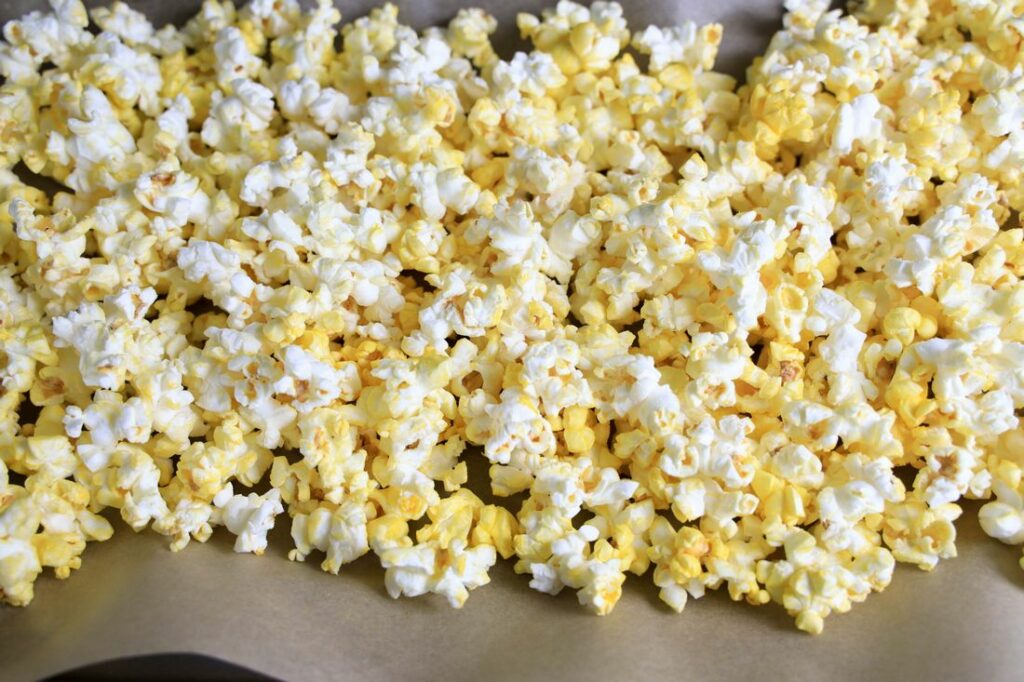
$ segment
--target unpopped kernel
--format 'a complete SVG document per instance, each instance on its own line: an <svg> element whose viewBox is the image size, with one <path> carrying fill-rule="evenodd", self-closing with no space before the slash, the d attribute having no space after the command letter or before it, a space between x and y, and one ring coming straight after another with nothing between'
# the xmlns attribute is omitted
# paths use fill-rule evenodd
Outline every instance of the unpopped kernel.
<svg viewBox="0 0 1024 682"><path fill-rule="evenodd" d="M157 27L121 1L88 13L79 0L51 0L51 8L5 24L0 52L0 591L5 603L26 605L42 570L67 578L89 543L113 534L103 509L114 509L133 530L154 529L177 551L222 527L236 536L235 551L262 554L275 524L291 524L292 560L316 559L330 573L372 551L392 597L437 593L459 608L501 557L546 594L568 589L598 615L613 611L628 576L649 574L674 611L713 588L754 605L777 601L808 633L890 583L896 561L927 569L954 555L961 498L988 500L979 513L984 532L1008 544L1024 544L1024 235L1017 217L1024 204L1024 4L1018 1L854 2L847 14L821 0L787 0L784 26L741 84L711 69L724 31L718 24L629 29L619 4L567 2L516 21L533 50L502 59L489 42L497 21L482 10L460 10L447 26L416 33L389 4L347 25L327 0L304 12L294 0L208 1L183 28ZM466 486L470 468L487 469L494 498L517 496L515 505L488 504ZM64 185L52 198L23 181L28 170Z"/></svg>

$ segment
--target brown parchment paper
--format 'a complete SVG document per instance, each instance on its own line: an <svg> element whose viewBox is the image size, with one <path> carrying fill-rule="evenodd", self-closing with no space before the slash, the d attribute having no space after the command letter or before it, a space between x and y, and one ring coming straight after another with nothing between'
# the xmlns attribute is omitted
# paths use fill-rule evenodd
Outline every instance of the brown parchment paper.
<svg viewBox="0 0 1024 682"><path fill-rule="evenodd" d="M37 581L35 602L23 610L0 606L0 681L34 679L107 659L156 653L188 652L215 656L276 677L299 680L481 679L754 680L974 680L996 682L1024 679L1024 574L1016 564L1021 552L983 536L976 519L978 503L968 503L958 524L960 557L942 563L931 575L901 564L890 587L844 615L828 617L823 636L800 634L779 605L756 607L731 602L723 591L690 602L681 616L661 605L649 576L628 578L620 604L610 616L598 619L580 608L571 589L554 598L528 589L528 577L515 575L509 562L501 562L491 571L492 583L473 592L463 610L452 610L438 597L392 601L383 589L383 571L372 554L344 568L338 577L321 572L315 555L302 565L287 561L289 517L279 515L266 556L233 554L232 537L220 528L207 545L192 543L183 553L170 553L166 539L151 532L135 534L116 517L114 539L87 547L81 568L64 582L47 573ZM781 3L777 0L661 0L648 2L621 0L633 28L691 19L722 22L727 30L718 68L739 75L780 25ZM517 46L513 18L517 11L538 12L549 0L399 1L401 20L419 27L447 21L461 5L483 6L500 18L506 32L496 41L507 49ZM157 23L181 22L195 12L199 0L146 0L132 3ZM46 4L40 0L0 0L0 23ZM376 2L339 2L346 21L366 13Z"/></svg>

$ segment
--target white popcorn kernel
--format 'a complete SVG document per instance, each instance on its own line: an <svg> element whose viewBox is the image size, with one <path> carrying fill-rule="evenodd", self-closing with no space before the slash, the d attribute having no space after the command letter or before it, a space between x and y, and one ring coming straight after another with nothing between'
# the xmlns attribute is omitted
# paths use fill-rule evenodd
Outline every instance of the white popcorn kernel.
<svg viewBox="0 0 1024 682"><path fill-rule="evenodd" d="M239 495L231 495L229 485L226 499L214 499L216 510L212 516L214 523L224 525L229 531L237 536L234 546L235 552L262 554L267 546L266 533L273 528L276 516L284 511L280 498L280 492L274 489L263 495L251 493L247 496Z"/></svg>

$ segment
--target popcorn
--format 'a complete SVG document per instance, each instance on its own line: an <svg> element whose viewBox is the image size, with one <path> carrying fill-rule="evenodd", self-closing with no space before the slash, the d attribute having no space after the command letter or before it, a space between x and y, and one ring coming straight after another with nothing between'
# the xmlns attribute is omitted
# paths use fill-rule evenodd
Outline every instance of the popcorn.
<svg viewBox="0 0 1024 682"><path fill-rule="evenodd" d="M1007 88L988 93L977 100L972 108L972 113L980 117L985 131L994 137L1006 136L1019 129L1024 125L1024 111L1020 103L1020 94Z"/></svg>
<svg viewBox="0 0 1024 682"><path fill-rule="evenodd" d="M1021 493L1020 468L1006 461L998 470L992 485L996 500L988 503L982 507L979 513L979 521L984 531L989 535L1007 544L1021 544L1024 540L1024 497Z"/></svg>
<svg viewBox="0 0 1024 682"><path fill-rule="evenodd" d="M490 434L484 444L484 456L494 464L509 464L513 454L522 455L525 459L533 456L553 453L556 446L550 423L541 416L536 398L517 389L507 389L501 392L501 402L484 408L489 424L485 430Z"/></svg>
<svg viewBox="0 0 1024 682"><path fill-rule="evenodd" d="M231 87L232 81L239 78L253 78L258 76L260 70L263 66L263 61L251 52L246 41L245 37L239 29L233 26L229 26L220 31L213 46L214 53L217 64L218 80L220 84Z"/></svg>
<svg viewBox="0 0 1024 682"><path fill-rule="evenodd" d="M229 85L232 95L226 96L220 91L213 92L210 113L202 125L201 138L204 143L214 148L229 151L246 148L254 134L264 131L269 127L274 114L273 94L271 90L250 79L240 77L232 80Z"/></svg>
<svg viewBox="0 0 1024 682"><path fill-rule="evenodd" d="M328 554L321 567L326 571L336 574L344 564L351 562L369 551L366 526L367 520L364 505L358 502L345 500L334 512L325 507L319 507L310 514L297 514L292 523L292 536L296 544L296 549L289 553L289 559L302 560L315 548Z"/></svg>
<svg viewBox="0 0 1024 682"><path fill-rule="evenodd" d="M229 483L214 499L215 510L212 519L215 523L221 523L231 532L237 536L234 546L235 552L262 554L267 546L266 534L274 525L276 516L284 511L280 501L280 492L275 489L263 495L251 493L247 496L232 494L232 487Z"/></svg>
<svg viewBox="0 0 1024 682"><path fill-rule="evenodd" d="M128 45L147 44L154 35L154 28L145 15L133 9L123 2L117 1L107 7L96 7L91 11L90 16L94 22L105 32L115 35Z"/></svg>
<svg viewBox="0 0 1024 682"><path fill-rule="evenodd" d="M921 500L913 498L903 503L891 506L884 517L882 532L883 538L897 560L915 564L923 570L930 570L935 567L940 559L952 558L958 555L954 544L956 533L953 523L963 512L958 505L949 503L930 508Z"/></svg>
<svg viewBox="0 0 1024 682"><path fill-rule="evenodd" d="M920 3L865 3L848 15L817 0L788 2L783 27L741 85L712 69L724 30L719 24L629 28L619 4L562 2L516 23L532 47L501 60L490 43L496 20L480 10L461 9L445 29L412 30L389 4L346 26L329 0L305 10L295 0L207 1L185 28L160 28L122 2L87 12L77 0L52 0L50 9L6 24L0 46L0 532L0 600L24 606L45 568L64 578L80 566L87 544L114 532L100 512L112 507L135 531L152 526L177 551L226 527L239 552L263 553L279 514L289 516L293 561L322 552L321 569L333 573L371 552L384 568L384 587L392 597L435 594L460 608L501 557L545 594L572 588L581 604L601 616L614 610L628 572L651 575L669 609L719 588L754 606L776 601L808 632L890 583L896 561L929 570L954 555L961 498L986 500L978 517L985 532L1008 544L1024 544L1020 413L1024 406L1024 232L1012 222L1023 207L1024 119L1018 38L1011 13L965 2L923 13ZM51 197L19 180L18 163L68 189ZM474 457L487 462L493 505L470 491Z"/></svg>
<svg viewBox="0 0 1024 682"><path fill-rule="evenodd" d="M142 346L141 342L149 327L143 316L156 299L157 293L151 288L141 290L136 286L104 299L103 307L94 303L84 303L76 310L63 317L53 319L53 333L57 347L71 347L77 351L79 358L79 370L86 385L113 390L119 389L123 384L127 375L129 362Z"/></svg>
<svg viewBox="0 0 1024 682"><path fill-rule="evenodd" d="M77 0L54 0L49 3L53 11L45 14L38 11L31 12L20 19L7 23L3 29L4 44L0 48L0 73L16 82L32 81L42 63L49 60L62 67L69 64L73 48L91 42L91 36L85 29L89 23L85 7Z"/></svg>
<svg viewBox="0 0 1024 682"><path fill-rule="evenodd" d="M598 615L606 615L611 612L621 595L621 588L626 576L620 571L620 561L616 558L601 559L595 557L596 552L592 552L589 544L599 539L599 530L594 526L585 524L580 530L569 532L551 542L551 557L547 562L530 564L530 571L534 576L530 587L556 595L566 586L576 589L578 601Z"/></svg>
<svg viewBox="0 0 1024 682"><path fill-rule="evenodd" d="M47 153L56 163L67 165L71 162L73 167L66 179L68 186L78 192L87 193L100 189L113 189L117 183L117 176L127 161L128 157L136 150L136 143L131 133L115 116L112 104L102 91L91 85L84 87L78 109L67 122L68 136L55 131L51 132L47 144Z"/></svg>
<svg viewBox="0 0 1024 682"><path fill-rule="evenodd" d="M497 28L497 22L494 17L477 8L464 8L459 10L450 23L448 29L448 41L454 53L463 55L469 58L479 67L484 67L496 60L496 55L489 41L489 37Z"/></svg>
<svg viewBox="0 0 1024 682"><path fill-rule="evenodd" d="M476 279L470 269L460 266L455 266L433 276L431 280L437 289L433 300L419 310L420 329L427 338L436 343L449 338L453 333L468 337L482 337L489 328L494 328L501 320L508 303L505 287L499 282Z"/></svg>
<svg viewBox="0 0 1024 682"><path fill-rule="evenodd" d="M30 481L26 487L39 514L40 530L31 540L42 567L53 567L57 578L67 578L72 570L81 567L80 556L88 540L101 541L111 538L113 530L107 520L87 510L90 493L80 484L66 480L48 481L44 478Z"/></svg>
<svg viewBox="0 0 1024 682"><path fill-rule="evenodd" d="M841 154L848 154L853 148L855 142L867 143L881 135L882 124L877 117L881 107L877 98L873 93L861 95L850 102L842 104L838 109L836 122L832 140L832 151Z"/></svg>
<svg viewBox="0 0 1024 682"><path fill-rule="evenodd" d="M764 312L766 305L766 293L758 278L759 271L774 255L775 243L784 236L780 228L772 224L760 225L753 222L753 215L748 214L738 217L738 237L729 251L717 247L711 251L705 251L698 255L698 262L713 284L720 289L729 289L734 293L727 302L739 329L746 330L753 326L758 316Z"/></svg>
<svg viewBox="0 0 1024 682"><path fill-rule="evenodd" d="M0 488L3 492L0 508L0 537L3 541L0 545L0 589L6 602L16 606L28 605L34 595L33 583L42 570L41 562L32 542L40 523L39 514L23 486L10 485L7 466L0 462Z"/></svg>
<svg viewBox="0 0 1024 682"><path fill-rule="evenodd" d="M710 552L710 545L706 537L696 528L685 526L676 531L669 520L662 516L657 516L650 527L650 544L647 550L650 560L655 564L654 579L655 584L660 587L659 597L671 608L679 613L685 608L689 595L698 598L704 595L705 589L703 574L702 558Z"/></svg>
<svg viewBox="0 0 1024 682"><path fill-rule="evenodd" d="M884 549L876 547L859 556L832 555L817 546L814 536L802 530L795 530L784 542L785 559L777 561L761 560L757 566L758 579L763 582L772 598L782 603L791 615L795 615L797 627L812 634L821 633L824 618L833 611L844 612L850 609L852 602L862 601L872 591L879 591L890 583L895 562L892 555Z"/></svg>
<svg viewBox="0 0 1024 682"><path fill-rule="evenodd" d="M103 33L90 46L90 54L79 70L84 82L92 84L104 91L113 104L121 108L130 108L137 104L143 112L153 115L159 112L159 99L162 81L158 63L152 55L138 52L127 47L113 34Z"/></svg>
<svg viewBox="0 0 1024 682"><path fill-rule="evenodd" d="M837 471L835 475L842 478L833 482L826 479L826 486L817 494L817 504L821 531L818 539L832 551L848 550L858 553L863 550L863 538L858 531L858 524L870 515L878 515L885 511L887 503L902 502L904 495L902 483L892 473L892 464L884 456L870 461L866 455L857 453L847 456L842 462L842 473ZM832 466L829 473L838 467Z"/></svg>
<svg viewBox="0 0 1024 682"><path fill-rule="evenodd" d="M622 14L622 7L615 3L598 2L588 8L568 0L560 0L553 10L544 10L542 21L533 15L521 14L517 17L517 24L523 36L532 40L537 49L550 53L564 74L571 76L581 70L599 72L607 69L611 61L628 41L628 32Z"/></svg>
<svg viewBox="0 0 1024 682"><path fill-rule="evenodd" d="M650 54L650 70L656 73L661 71L671 64L681 64L693 69L710 69L713 64L722 35L722 27L717 24L710 24L699 28L692 22L686 22L680 26L665 28L651 26L633 36L632 45L642 54Z"/></svg>
<svg viewBox="0 0 1024 682"><path fill-rule="evenodd" d="M143 529L152 521L159 521L168 514L168 508L159 488L160 472L150 455L138 446L122 443L114 446L105 462L101 461L94 473L81 475L86 485L93 491L96 503L120 509L122 518L136 531Z"/></svg>
<svg viewBox="0 0 1024 682"><path fill-rule="evenodd" d="M417 545L389 548L380 553L381 561L386 570L385 579L388 592L394 598L404 595L417 596L430 592L445 596L451 606L461 609L470 591L489 582L488 571L496 560L496 547L486 544L471 546L469 540L472 524L480 519L485 506L469 490L461 490L430 508L428 512L431 522L416 533Z"/></svg>
<svg viewBox="0 0 1024 682"><path fill-rule="evenodd" d="M284 376L275 386L275 392L293 397L291 403L299 413L303 413L331 403L344 393L350 401L355 398L361 387L354 365L350 364L340 370L318 360L299 347L291 345L285 348L283 354Z"/></svg>

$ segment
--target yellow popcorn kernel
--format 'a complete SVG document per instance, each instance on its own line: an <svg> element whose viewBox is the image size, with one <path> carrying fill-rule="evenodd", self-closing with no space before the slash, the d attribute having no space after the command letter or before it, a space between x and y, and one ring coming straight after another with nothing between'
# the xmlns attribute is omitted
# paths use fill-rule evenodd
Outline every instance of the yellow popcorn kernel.
<svg viewBox="0 0 1024 682"><path fill-rule="evenodd" d="M293 342L306 332L305 322L301 315L295 314L285 317L272 320L263 326L263 334L265 339L270 343L276 345L286 345Z"/></svg>
<svg viewBox="0 0 1024 682"><path fill-rule="evenodd" d="M575 53L579 55L585 55L591 51L598 36L598 31L594 24L589 22L583 22L572 27L569 32L569 43Z"/></svg>
<svg viewBox="0 0 1024 682"><path fill-rule="evenodd" d="M462 461L450 470L444 473L441 480L447 492L453 492L457 490L468 481L468 469L466 462Z"/></svg>
<svg viewBox="0 0 1024 682"><path fill-rule="evenodd" d="M507 162L505 159L493 159L475 168L469 175L471 179L483 189L492 188L506 176Z"/></svg>
<svg viewBox="0 0 1024 682"><path fill-rule="evenodd" d="M920 319L916 327L918 335L923 339L929 339L934 337L938 331L938 322L941 316L941 306L935 299L924 296L919 296L911 302L911 307L920 314Z"/></svg>
<svg viewBox="0 0 1024 682"><path fill-rule="evenodd" d="M692 70L686 65L679 63L675 63L669 65L658 72L657 76L658 82L666 87L679 92L689 91L694 85L694 76Z"/></svg>
<svg viewBox="0 0 1024 682"><path fill-rule="evenodd" d="M505 508L493 505L484 505L480 511L478 520L472 532L471 538L472 544L492 544L503 559L509 559L515 554L513 539L520 531L518 522L513 514Z"/></svg>
<svg viewBox="0 0 1024 682"><path fill-rule="evenodd" d="M451 125L455 118L458 103L448 91L432 87L427 87L422 94L422 100L420 104L423 114L431 123L440 127L446 127Z"/></svg>
<svg viewBox="0 0 1024 682"><path fill-rule="evenodd" d="M491 489L493 494L500 497L507 497L523 491L529 489L533 482L533 476L528 472L520 469L494 464L489 469L489 474L491 481Z"/></svg>
<svg viewBox="0 0 1024 682"><path fill-rule="evenodd" d="M882 324L883 330L887 337L900 341L903 346L908 346L913 342L917 329L921 324L923 319L920 313L913 308L903 307L892 308L886 315Z"/></svg>
<svg viewBox="0 0 1024 682"><path fill-rule="evenodd" d="M882 535L897 561L916 564L921 570L932 570L940 558L952 558L958 554L955 547L956 531L953 521L963 512L957 504L946 504L931 509L922 501L914 498L907 501L887 510L882 525Z"/></svg>
<svg viewBox="0 0 1024 682"><path fill-rule="evenodd" d="M595 441L594 434L591 429L568 429L565 434L566 446L569 451L573 453L581 453L589 451L593 446Z"/></svg>
<svg viewBox="0 0 1024 682"><path fill-rule="evenodd" d="M841 261L837 253L833 250L829 250L822 259L816 266L822 275L822 279L825 284L830 284L837 278L841 264Z"/></svg>
<svg viewBox="0 0 1024 682"><path fill-rule="evenodd" d="M221 151L215 151L206 158L205 157L206 171L215 176L221 175L227 172L228 168L228 159Z"/></svg>
<svg viewBox="0 0 1024 682"><path fill-rule="evenodd" d="M412 545L412 539L408 536L409 530L407 521L400 517L389 514L385 514L367 522L367 532L369 543L374 548L408 547Z"/></svg>
<svg viewBox="0 0 1024 682"><path fill-rule="evenodd" d="M251 19L245 18L239 21L237 26L246 44L247 49L254 54L261 54L265 51L267 39L262 29L254 22Z"/></svg>
<svg viewBox="0 0 1024 682"><path fill-rule="evenodd" d="M735 327L735 323L730 312L724 305L717 303L704 302L698 305L695 317L700 321L706 323L717 330L728 331Z"/></svg>
<svg viewBox="0 0 1024 682"><path fill-rule="evenodd" d="M807 309L807 302L806 297L801 289L791 285L782 285L778 290L778 298L783 309L787 311L802 311Z"/></svg>
<svg viewBox="0 0 1024 682"><path fill-rule="evenodd" d="M190 80L190 75L188 65L186 61L186 54L183 49L162 58L159 63L162 82L160 95L165 98L172 99L182 92Z"/></svg>
<svg viewBox="0 0 1024 682"><path fill-rule="evenodd" d="M401 494L397 500L397 509L404 517L415 519L420 517L426 510L426 501L418 495L410 494Z"/></svg>
<svg viewBox="0 0 1024 682"><path fill-rule="evenodd" d="M430 509L429 514L431 523L418 530L416 534L416 541L421 544L431 542L436 543L439 548L446 549L454 540L465 540L469 536L474 517L474 506L479 506L479 500L475 500L475 505L467 500L464 495L473 495L466 489L462 489L439 503Z"/></svg>
<svg viewBox="0 0 1024 682"><path fill-rule="evenodd" d="M927 398L927 388L907 377L901 375L890 382L885 391L885 403L898 414L903 422L909 426L919 426L936 407L934 401Z"/></svg>
<svg viewBox="0 0 1024 682"><path fill-rule="evenodd" d="M707 538L696 528L684 526L677 533L674 553L669 564L669 570L676 581L682 583L699 576L703 570L702 563L702 558L709 555L717 555L720 559L724 550L724 545L715 546L709 543Z"/></svg>
<svg viewBox="0 0 1024 682"><path fill-rule="evenodd" d="M40 406L57 405L64 401L65 384L61 376L63 371L58 367L44 367L39 370L38 375L30 390L30 398L33 404Z"/></svg>
<svg viewBox="0 0 1024 682"><path fill-rule="evenodd" d="M783 481L770 473L759 469L755 474L752 483L752 487L756 495L763 501L781 490L784 486Z"/></svg>
<svg viewBox="0 0 1024 682"><path fill-rule="evenodd" d="M589 451L595 443L595 433L587 424L589 412L586 408L578 407L568 407L564 412L562 417L566 447L571 453L581 453Z"/></svg>

